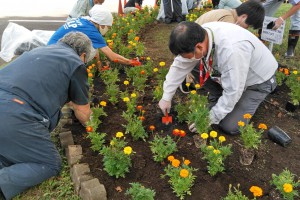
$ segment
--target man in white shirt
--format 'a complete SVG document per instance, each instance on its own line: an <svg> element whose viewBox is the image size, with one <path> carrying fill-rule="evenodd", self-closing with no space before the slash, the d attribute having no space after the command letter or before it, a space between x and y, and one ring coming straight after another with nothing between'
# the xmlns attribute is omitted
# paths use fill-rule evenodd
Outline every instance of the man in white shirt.
<svg viewBox="0 0 300 200"><path fill-rule="evenodd" d="M209 94L210 109L210 120L211 124L218 124L225 133L234 135L239 133L238 128L238 121L245 121L242 116L247 113L253 115L261 102L265 99L265 97L275 89L276 85L275 73L278 66L276 59L268 49L255 35L241 27L234 24L222 22L213 22L204 24L202 27L194 22L182 22L175 27L170 36L169 48L176 57L168 72L164 85L164 93L159 105L164 114L170 111L171 105L171 101L178 87L183 81L189 72L198 73L195 77L199 77L199 61L206 62L207 70L211 74L218 74L219 78L208 78L204 84L204 88L208 90ZM193 133L197 131L193 124L189 128ZM210 56L213 61L212 66L208 66Z"/></svg>

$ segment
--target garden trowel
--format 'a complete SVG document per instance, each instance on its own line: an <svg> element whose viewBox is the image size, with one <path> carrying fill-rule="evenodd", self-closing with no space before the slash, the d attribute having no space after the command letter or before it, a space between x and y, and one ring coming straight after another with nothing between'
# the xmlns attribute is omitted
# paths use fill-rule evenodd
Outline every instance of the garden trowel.
<svg viewBox="0 0 300 200"><path fill-rule="evenodd" d="M162 123L166 124L167 125L170 123L172 123L172 116L169 116L167 111L166 110L166 114L163 118L162 116Z"/></svg>

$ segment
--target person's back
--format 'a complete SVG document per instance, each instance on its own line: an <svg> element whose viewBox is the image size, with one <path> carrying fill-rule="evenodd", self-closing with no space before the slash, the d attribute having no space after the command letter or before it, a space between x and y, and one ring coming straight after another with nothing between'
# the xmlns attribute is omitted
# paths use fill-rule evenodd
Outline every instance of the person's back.
<svg viewBox="0 0 300 200"><path fill-rule="evenodd" d="M88 16L89 10L96 4L100 4L100 5L105 1L103 0L77 0L76 4L73 7L67 19L67 21L71 20L72 19L84 16Z"/></svg>
<svg viewBox="0 0 300 200"><path fill-rule="evenodd" d="M195 22L200 25L204 24L205 23L219 21L231 23L235 23L236 21L237 15L235 14L237 13L232 10L220 9L215 9L217 10L212 10L208 12L205 13L198 18Z"/></svg>
<svg viewBox="0 0 300 200"><path fill-rule="evenodd" d="M218 3L218 8L221 9L232 9L236 8L243 3L239 0L220 0L219 5Z"/></svg>

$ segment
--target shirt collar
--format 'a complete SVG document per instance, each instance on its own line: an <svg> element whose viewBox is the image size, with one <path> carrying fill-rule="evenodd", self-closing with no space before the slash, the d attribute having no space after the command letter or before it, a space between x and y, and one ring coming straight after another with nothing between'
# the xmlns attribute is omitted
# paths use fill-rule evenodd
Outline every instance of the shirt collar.
<svg viewBox="0 0 300 200"><path fill-rule="evenodd" d="M203 28L206 30L208 37L208 52L205 58L206 63L208 61L211 54L212 53L213 43L214 37L213 39L213 34L211 30L212 29L207 28Z"/></svg>

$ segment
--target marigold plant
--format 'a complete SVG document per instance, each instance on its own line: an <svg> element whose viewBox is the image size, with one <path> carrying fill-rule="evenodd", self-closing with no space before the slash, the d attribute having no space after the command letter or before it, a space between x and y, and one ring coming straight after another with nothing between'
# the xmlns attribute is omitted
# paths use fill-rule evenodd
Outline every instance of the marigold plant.
<svg viewBox="0 0 300 200"><path fill-rule="evenodd" d="M298 71L294 70L288 77L286 83L287 85L290 89L289 95L293 104L295 105L299 105L300 99L300 74L299 76Z"/></svg>
<svg viewBox="0 0 300 200"><path fill-rule="evenodd" d="M148 188L145 188L144 186L137 182L133 182L135 183L130 183L131 187L128 189L127 189L125 194L131 197L131 199L136 200L154 200L155 194L156 194L155 191Z"/></svg>
<svg viewBox="0 0 300 200"><path fill-rule="evenodd" d="M223 136L217 137L218 135L216 131L211 131L209 135L206 133L201 134L202 139L207 141L205 143L200 144L200 149L203 154L203 159L205 159L208 163L208 170L209 174L213 176L217 174L218 172L222 172L225 170L224 163L225 159L232 153L231 148L232 145L230 144L225 145L224 143L227 139Z"/></svg>
<svg viewBox="0 0 300 200"><path fill-rule="evenodd" d="M291 173L288 169L284 169L279 175L273 174L272 175L272 179L270 182L272 186L273 184L276 188L281 194L284 199L289 200L294 200L294 198L299 196L298 192L296 189L300 184L300 180L295 180L296 176L296 175Z"/></svg>
<svg viewBox="0 0 300 200"><path fill-rule="evenodd" d="M171 162L164 168L165 174L160 175L162 178L169 177L169 181L168 182L170 183L173 190L177 197L178 197L182 200L184 199L186 195L191 195L191 188L194 184L194 181L196 177L196 176L192 174L199 169L194 168L189 165L191 163L186 164L185 160L184 158L182 163L177 159L176 159L172 156L170 157L169 155L168 160Z"/></svg>
<svg viewBox="0 0 300 200"><path fill-rule="evenodd" d="M167 156L177 151L177 146L175 141L168 135L164 137L157 135L155 135L153 140L149 142L151 151L152 152L154 161L158 162L162 162Z"/></svg>
<svg viewBox="0 0 300 200"><path fill-rule="evenodd" d="M237 187L234 187L230 184L229 186L229 190L226 197L222 198L222 200L249 200L249 198L244 195L243 194L240 190L239 188L240 186L238 183ZM233 188L233 191L232 189Z"/></svg>

